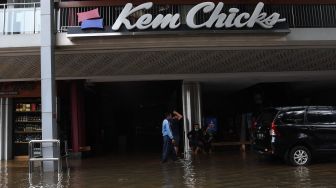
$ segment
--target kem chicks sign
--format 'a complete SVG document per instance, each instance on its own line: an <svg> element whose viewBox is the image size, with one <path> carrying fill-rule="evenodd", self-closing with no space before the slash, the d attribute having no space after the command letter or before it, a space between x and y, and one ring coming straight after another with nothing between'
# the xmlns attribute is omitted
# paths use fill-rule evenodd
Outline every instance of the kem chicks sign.
<svg viewBox="0 0 336 188"><path fill-rule="evenodd" d="M280 18L280 13L274 13L270 15L262 11L265 4L261 2L257 4L253 13L252 14L244 12L240 14L240 10L237 8L231 8L228 10L229 14L221 13L225 4L221 2L216 5L212 2L205 2L197 5L191 9L188 13L186 17L186 22L187 26L193 29L204 28L202 27L211 28L233 28L231 27L240 28L244 27L253 28L255 24L257 24L266 29L273 28L275 24L280 22L284 22L287 20L284 18ZM130 3L126 4L123 10L112 27L112 30L117 31L120 29L121 25L123 25L129 30L136 28L140 30L148 29L150 28L155 29L159 28L164 29L168 27L168 25L170 29L177 29L181 25L180 20L181 14L169 14L165 15L159 14L155 18L150 14L144 14L132 25L128 19L130 15L140 10L152 8L153 4L152 2L148 2L133 8L133 5ZM207 13L211 13L210 17L205 23L199 24L195 24L195 15L200 12Z"/></svg>
<svg viewBox="0 0 336 188"><path fill-rule="evenodd" d="M212 2L203 2L191 8L187 13L185 19L185 24L183 24L184 30L230 30L251 30L257 28L264 30L276 29L277 24L286 22L286 18L281 18L280 14L276 12L269 14L263 11L264 3L260 2L255 6L254 11L250 13L242 12L237 8L231 8L227 10L224 10L224 3L220 2L216 4ZM129 32L154 31L158 32L163 30L176 31L181 31L181 22L182 18L180 13L172 14L158 14L154 16L150 13L146 13L146 10L150 10L153 6L153 2L148 2L134 7L132 3L127 3L111 27L102 27L103 19L98 19L96 21L89 18L100 18L97 8L95 13L91 11L82 13L78 13L79 19L85 27L82 27L82 31L69 28L68 34L79 34L92 33L94 32L90 29L103 29L103 31L96 30L94 33L126 33ZM196 22L196 14L207 14L209 17L204 21L200 21L203 23ZM141 15L136 20L132 19L132 15L139 13L141 11Z"/></svg>

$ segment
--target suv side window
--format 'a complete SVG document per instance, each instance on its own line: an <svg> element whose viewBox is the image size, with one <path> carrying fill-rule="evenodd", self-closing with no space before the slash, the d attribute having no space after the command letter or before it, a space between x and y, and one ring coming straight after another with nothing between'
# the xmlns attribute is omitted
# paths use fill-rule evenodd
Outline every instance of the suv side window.
<svg viewBox="0 0 336 188"><path fill-rule="evenodd" d="M329 110L309 110L307 114L307 122L313 124L336 124L336 115L335 111Z"/></svg>
<svg viewBox="0 0 336 188"><path fill-rule="evenodd" d="M281 121L281 123L286 124L303 124L304 122L305 109L303 108L301 109L295 109L291 110L283 111L279 114L277 119Z"/></svg>

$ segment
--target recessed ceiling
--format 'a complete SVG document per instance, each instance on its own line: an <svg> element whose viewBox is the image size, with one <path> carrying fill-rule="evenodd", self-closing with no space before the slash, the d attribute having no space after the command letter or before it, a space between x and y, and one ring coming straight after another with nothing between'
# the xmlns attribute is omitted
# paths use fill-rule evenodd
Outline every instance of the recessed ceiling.
<svg viewBox="0 0 336 188"><path fill-rule="evenodd" d="M218 74L251 73L270 73L274 72L274 78L279 81L286 80L286 74L281 77L277 77L275 73L301 71L310 71L319 72L336 70L336 49L272 49L268 50L262 49L256 50L214 50L210 51L204 50L159 51L134 52L123 52L95 53L95 52L79 54L60 54L56 56L56 74L58 79L83 79L123 77L126 81L128 77L140 76L158 80L163 79L174 79L174 75L210 75L207 79L211 79L211 75ZM35 55L27 56L22 56L0 57L0 80L11 79L39 79L40 75L40 57ZM254 75L256 80L252 80L248 77L245 78L245 82L259 82L258 75ZM265 77L263 82L273 81L271 73L269 77ZM180 76L175 78L182 79L186 79L187 77ZM233 75L232 80L235 80Z"/></svg>

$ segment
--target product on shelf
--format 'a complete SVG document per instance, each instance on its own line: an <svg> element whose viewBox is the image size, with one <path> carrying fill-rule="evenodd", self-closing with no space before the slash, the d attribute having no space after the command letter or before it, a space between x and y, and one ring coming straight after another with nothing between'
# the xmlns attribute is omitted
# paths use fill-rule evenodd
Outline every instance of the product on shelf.
<svg viewBox="0 0 336 188"><path fill-rule="evenodd" d="M31 140L37 140L42 139L42 133L41 135L42 130L41 123L41 113L37 113L41 111L41 104L32 102L33 103L24 102L26 103L17 103L15 106L15 118L14 136L13 137L14 143L26 143L30 141Z"/></svg>
<svg viewBox="0 0 336 188"><path fill-rule="evenodd" d="M41 104L31 103L18 103L20 104L16 104L16 106L15 111L18 112L39 112L41 109Z"/></svg>
<svg viewBox="0 0 336 188"><path fill-rule="evenodd" d="M36 110L36 104L32 104L31 107L31 109L34 113Z"/></svg>
<svg viewBox="0 0 336 188"><path fill-rule="evenodd" d="M13 130L13 156L28 156L28 149L27 151L29 141L34 140L41 140L42 138L41 110L40 99L36 98L37 99L31 99L26 98L22 99L16 99L14 106L13 123L14 121Z"/></svg>
<svg viewBox="0 0 336 188"><path fill-rule="evenodd" d="M41 116L35 116L37 115L31 116L24 115L22 116L17 116L15 120L17 122L40 122L41 120Z"/></svg>
<svg viewBox="0 0 336 188"><path fill-rule="evenodd" d="M30 133L32 134L22 135L16 135L15 140L14 138L14 142L19 143L28 142L32 140L38 140L42 139L42 138L41 134L37 133Z"/></svg>
<svg viewBox="0 0 336 188"><path fill-rule="evenodd" d="M24 131L22 132L37 131L41 131L42 129L41 130L41 125L31 124L17 124L15 130L17 132Z"/></svg>

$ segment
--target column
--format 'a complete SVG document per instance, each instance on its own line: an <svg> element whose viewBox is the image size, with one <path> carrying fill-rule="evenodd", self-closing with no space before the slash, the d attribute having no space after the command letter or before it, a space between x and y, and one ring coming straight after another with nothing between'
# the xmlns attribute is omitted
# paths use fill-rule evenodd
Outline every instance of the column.
<svg viewBox="0 0 336 188"><path fill-rule="evenodd" d="M0 160L8 160L12 158L12 108L12 99L6 98L0 98Z"/></svg>
<svg viewBox="0 0 336 188"><path fill-rule="evenodd" d="M190 151L189 142L187 137L187 133L192 130L192 127L193 123L197 123L202 126L202 121L201 100L201 88L200 83L196 82L184 82L182 86L183 111L184 117L184 143L185 153L187 153Z"/></svg>
<svg viewBox="0 0 336 188"><path fill-rule="evenodd" d="M41 3L41 89L42 111L42 140L51 139L57 139L56 112L55 84L54 49L55 44L54 23L54 0L42 0ZM56 149L48 145L44 145L42 153L44 157L56 157ZM55 171L55 164L52 162L44 162L45 171Z"/></svg>
<svg viewBox="0 0 336 188"><path fill-rule="evenodd" d="M71 86L71 121L72 141L72 149L75 154L80 152L80 148L81 146L85 146L85 130L84 103L84 98L82 88L82 82L76 81L72 81Z"/></svg>
<svg viewBox="0 0 336 188"><path fill-rule="evenodd" d="M72 151L75 153L79 152L79 128L78 109L78 87L76 82L74 81L72 81L71 86L71 132L72 130L71 134L72 138L71 137L72 143Z"/></svg>

